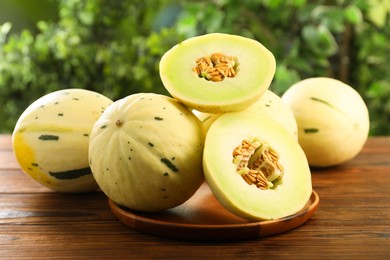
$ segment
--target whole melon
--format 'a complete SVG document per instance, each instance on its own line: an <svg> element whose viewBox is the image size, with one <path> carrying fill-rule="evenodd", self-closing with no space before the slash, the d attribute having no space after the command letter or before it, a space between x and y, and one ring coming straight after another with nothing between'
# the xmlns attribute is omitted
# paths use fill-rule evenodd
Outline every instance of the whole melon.
<svg viewBox="0 0 390 260"><path fill-rule="evenodd" d="M88 150L90 134L94 124L99 118L107 106L111 104L112 100L96 92L83 89L64 89L47 94L34 102L22 113L15 126L12 136L13 150L17 160L23 171L39 183L47 187L60 192L84 192L96 190L98 186L91 172L88 161Z"/></svg>
<svg viewBox="0 0 390 260"><path fill-rule="evenodd" d="M247 108L241 111L235 113L240 113L244 116L247 114L255 116L258 115L264 115L269 117L286 128L287 131L291 133L291 135L298 139L298 129L296 121L294 116L292 112L289 107L285 104L279 96L270 90L266 90L266 92L253 104ZM210 127L216 119L220 117L224 113L216 114L206 113L195 110L193 112L201 121L206 132L207 132Z"/></svg>
<svg viewBox="0 0 390 260"><path fill-rule="evenodd" d="M93 174L101 189L111 200L120 205L136 211L157 212L180 205L192 196L203 182L202 156L204 143L204 133L200 122L186 106L174 99L163 95L148 93L138 93L126 97L113 103L103 114L93 127L89 149L89 161Z"/></svg>
<svg viewBox="0 0 390 260"><path fill-rule="evenodd" d="M368 136L370 123L368 110L364 101L358 92L350 86L338 80L325 77L316 77L303 80L290 87L281 98L291 109L298 125L298 140L306 155L311 166L322 167L335 166L346 162L352 159L360 152L366 141Z"/></svg>

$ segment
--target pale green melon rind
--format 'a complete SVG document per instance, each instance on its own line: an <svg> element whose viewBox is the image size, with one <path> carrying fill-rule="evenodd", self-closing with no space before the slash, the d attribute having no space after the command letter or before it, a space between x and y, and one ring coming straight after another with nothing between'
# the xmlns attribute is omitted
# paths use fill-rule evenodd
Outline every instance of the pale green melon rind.
<svg viewBox="0 0 390 260"><path fill-rule="evenodd" d="M54 91L41 97L28 106L18 119L12 134L12 143L15 156L23 171L39 183L53 190L66 193L76 193L96 190L98 186L91 173L87 171L83 175L76 174L75 170L88 168L88 150L89 136L93 126L108 105L112 103L110 99L99 93L85 89L72 88ZM67 178L56 178L56 172L67 172Z"/></svg>
<svg viewBox="0 0 390 260"><path fill-rule="evenodd" d="M261 116L243 116L239 113L229 113L218 118L210 128L206 136L203 160L203 167L206 179L215 197L229 211L239 216L252 220L277 219L291 215L302 209L310 198L312 192L311 177L311 172L304 153L294 138L281 126L267 117ZM260 190L253 185L249 186L235 170L235 166L232 162L232 151L246 138L256 138L267 143L279 153L281 162L285 170L282 183L274 189Z"/></svg>
<svg viewBox="0 0 390 260"><path fill-rule="evenodd" d="M118 204L134 210L149 212L157 212L180 205L192 196L200 186L204 180L202 165L202 154L204 143L204 135L200 122L187 107L175 100L166 96L150 93L137 93L119 100L107 108L92 130L89 151L90 165L94 176L102 191L112 200ZM119 119L122 125L118 127L116 123Z"/></svg>
<svg viewBox="0 0 390 260"><path fill-rule="evenodd" d="M283 94L282 98L283 102L289 106L295 117L298 125L298 139L301 146L305 152L311 166L320 167L326 167L338 165L350 160L359 153L366 142L369 133L370 123L368 110L362 98L355 89L338 80L325 77L315 77L303 80L293 85Z"/></svg>
<svg viewBox="0 0 390 260"><path fill-rule="evenodd" d="M188 106L203 112L217 113L241 110L254 103L269 87L275 73L276 65L275 59L272 53L259 42L242 36L218 33L212 33L188 39L178 44L165 53L160 62L160 77L165 87L171 95ZM199 78L192 70L195 65L195 60L201 57L208 56L217 52L225 53L225 55L237 57L239 61L239 71L235 78L226 78L220 82L216 82L208 81L203 78Z"/></svg>
<svg viewBox="0 0 390 260"><path fill-rule="evenodd" d="M294 115L289 107L282 100L279 96L270 90L266 90L266 92L253 104L247 108L239 112L245 115L265 115L271 117L272 119L286 128L297 141L298 139L298 126L296 121ZM201 121L204 128L206 132L215 120L223 114L204 113L193 109L193 112Z"/></svg>

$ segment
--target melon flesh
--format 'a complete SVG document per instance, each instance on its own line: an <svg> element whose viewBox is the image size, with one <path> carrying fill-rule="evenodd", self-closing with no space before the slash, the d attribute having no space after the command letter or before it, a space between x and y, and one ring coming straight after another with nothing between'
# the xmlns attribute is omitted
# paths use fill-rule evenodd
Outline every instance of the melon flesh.
<svg viewBox="0 0 390 260"><path fill-rule="evenodd" d="M276 64L273 54L259 42L251 39L239 36L219 33L212 33L188 39L178 44L165 53L160 62L160 76L165 87L171 95L188 106L202 112L218 113L242 110L255 102L269 87L275 73ZM193 70L196 60L201 57L209 56L214 53L222 53L229 56L236 57L239 63L239 70L234 78L226 78L222 81L218 82L208 81L198 76Z"/></svg>
<svg viewBox="0 0 390 260"><path fill-rule="evenodd" d="M218 118L209 129L206 137L203 160L203 166L206 179L214 195L224 207L236 215L252 220L277 219L291 215L302 209L310 198L312 190L310 169L304 153L292 135L280 125L264 116L243 116L239 113L229 113ZM285 168L281 180L276 181L273 187L268 189L260 189L253 185L248 185L236 170L236 166L232 161L232 152L243 139L257 139L273 148L279 155L279 163Z"/></svg>

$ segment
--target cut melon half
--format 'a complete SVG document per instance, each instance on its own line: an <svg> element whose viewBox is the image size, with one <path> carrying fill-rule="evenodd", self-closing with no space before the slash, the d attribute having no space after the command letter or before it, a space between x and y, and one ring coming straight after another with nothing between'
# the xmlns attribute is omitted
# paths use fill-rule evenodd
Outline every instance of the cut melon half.
<svg viewBox="0 0 390 260"><path fill-rule="evenodd" d="M303 151L296 140L285 128L268 117L259 115L244 116L240 113L230 113L221 116L212 124L207 134L204 148L203 165L205 177L215 197L229 211L241 217L252 220L268 220L282 218L294 214L303 208L308 201L312 193L311 173L307 160Z"/></svg>
<svg viewBox="0 0 390 260"><path fill-rule="evenodd" d="M164 54L160 62L160 77L166 89L172 96L188 106L202 112L217 113L236 111L244 109L248 107L261 97L261 96L269 87L275 73L276 63L273 54L259 42L242 36L218 33L212 33L188 39L176 45Z"/></svg>

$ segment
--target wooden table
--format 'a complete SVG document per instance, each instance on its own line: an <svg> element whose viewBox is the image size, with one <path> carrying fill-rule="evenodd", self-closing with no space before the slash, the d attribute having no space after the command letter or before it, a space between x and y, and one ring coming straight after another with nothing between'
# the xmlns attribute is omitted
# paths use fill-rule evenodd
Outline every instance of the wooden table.
<svg viewBox="0 0 390 260"><path fill-rule="evenodd" d="M322 170L312 169L313 186L320 197L320 205L313 217L303 225L290 231L274 236L251 240L227 242L210 242L180 241L142 233L129 228L120 222L109 209L106 197L100 192L72 195L53 192L37 184L20 170L13 156L10 136L0 135L0 259L37 258L41 259L82 258L88 257L113 259L118 258L178 258L183 259L242 258L257 259L261 258L284 259L340 259L390 259L390 137L371 137L361 153L353 160L341 166Z"/></svg>

